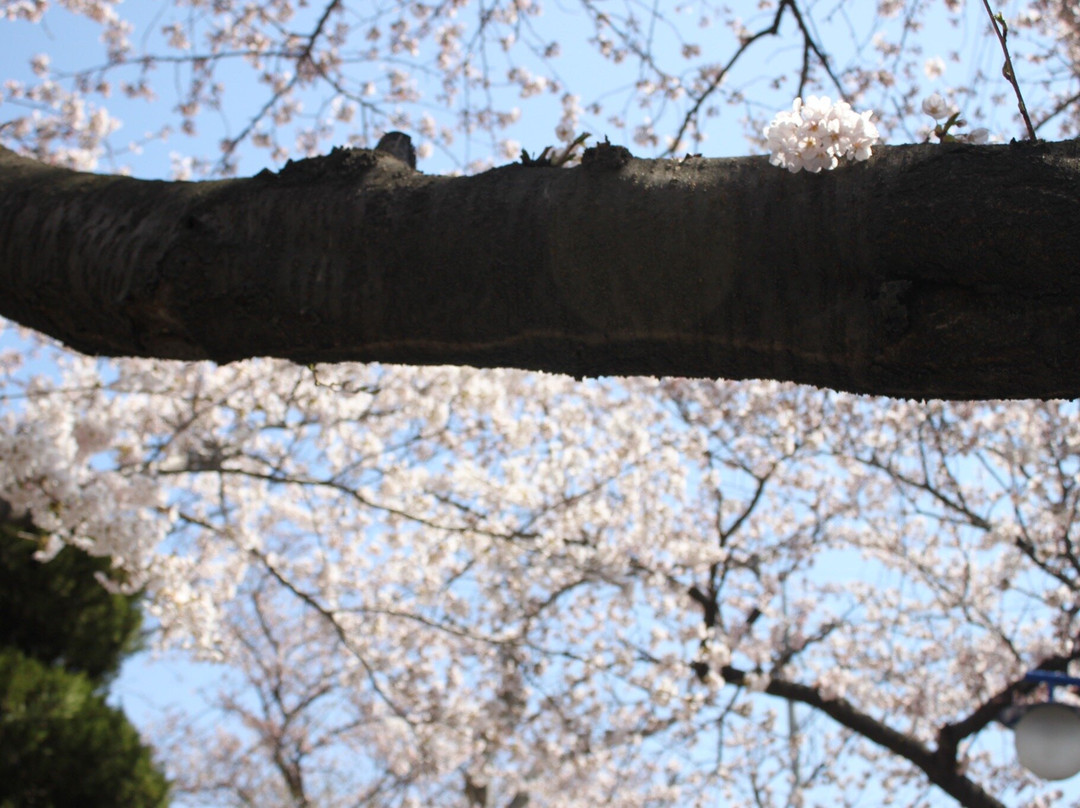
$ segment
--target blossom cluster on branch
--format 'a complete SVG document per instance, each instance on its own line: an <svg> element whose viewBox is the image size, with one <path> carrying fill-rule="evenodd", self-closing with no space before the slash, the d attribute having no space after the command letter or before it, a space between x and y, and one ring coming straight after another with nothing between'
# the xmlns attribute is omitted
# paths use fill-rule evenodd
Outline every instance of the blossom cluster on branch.
<svg viewBox="0 0 1080 808"><path fill-rule="evenodd" d="M767 146L771 153L770 163L785 168L793 174L803 170L815 173L836 168L842 160L859 161L868 160L872 153L872 146L880 140L880 134L872 121L870 112L857 113L844 101L833 103L829 97L810 96L806 100L795 98L791 111L779 113L763 131Z"/></svg>

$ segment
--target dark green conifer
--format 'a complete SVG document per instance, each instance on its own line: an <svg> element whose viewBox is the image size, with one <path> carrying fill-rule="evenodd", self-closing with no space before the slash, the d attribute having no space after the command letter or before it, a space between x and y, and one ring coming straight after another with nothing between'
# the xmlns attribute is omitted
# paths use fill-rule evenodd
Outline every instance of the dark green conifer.
<svg viewBox="0 0 1080 808"><path fill-rule="evenodd" d="M109 594L94 577L109 570L109 562L68 546L45 565L32 558L42 538L23 520L14 520L4 503L0 503L0 808L156 808L167 805L168 783L123 712L106 704L106 690L124 658L137 648L141 621L137 595Z"/></svg>

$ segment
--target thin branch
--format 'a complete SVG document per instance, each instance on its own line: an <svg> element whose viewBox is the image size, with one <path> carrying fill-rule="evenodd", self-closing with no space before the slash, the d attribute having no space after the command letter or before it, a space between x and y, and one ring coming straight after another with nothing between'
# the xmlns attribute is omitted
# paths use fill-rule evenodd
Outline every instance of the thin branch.
<svg viewBox="0 0 1080 808"><path fill-rule="evenodd" d="M1061 100L1035 124L1034 129L1037 131L1057 116L1068 109L1073 105L1080 101L1080 93L1077 93Z"/></svg>
<svg viewBox="0 0 1080 808"><path fill-rule="evenodd" d="M833 72L827 55L821 49L815 40L795 2L791 0L790 7L804 39L804 64L800 78L799 93L800 97L809 76L809 53L812 52L817 58L833 83L842 99L846 101L851 101L838 77Z"/></svg>
<svg viewBox="0 0 1080 808"><path fill-rule="evenodd" d="M702 105L719 87L728 73L742 55L754 42L763 37L777 34L785 8L792 6L793 0L781 0L771 25L744 39L732 57L714 76L707 86L697 98L693 106L687 113L666 154L672 155L691 124L698 118Z"/></svg>
<svg viewBox="0 0 1080 808"><path fill-rule="evenodd" d="M335 632L345 648L351 652L364 669L368 680L374 691L393 712L415 731L415 725L409 716L389 695L376 679L376 670L370 665L361 651L348 635L335 614L326 608L311 595L301 590L290 581L270 562L266 555L254 549L249 549L250 554L259 561L275 580L324 618Z"/></svg>
<svg viewBox="0 0 1080 808"><path fill-rule="evenodd" d="M1029 138L1033 141L1038 139L1027 110L1015 73L1006 43L1008 27L1000 13L996 15L992 12L988 0L983 0L983 4L990 18L992 26L1002 48L1005 60L1002 69L1002 74L1011 84L1016 95L1020 112L1027 128Z"/></svg>

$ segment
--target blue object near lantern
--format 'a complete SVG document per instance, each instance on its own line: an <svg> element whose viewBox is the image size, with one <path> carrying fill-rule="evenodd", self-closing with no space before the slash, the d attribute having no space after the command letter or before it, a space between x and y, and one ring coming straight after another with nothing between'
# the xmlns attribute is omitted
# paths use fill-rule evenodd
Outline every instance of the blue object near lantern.
<svg viewBox="0 0 1080 808"><path fill-rule="evenodd" d="M1053 700L1053 687L1058 686L1080 687L1080 679L1059 672L1037 670L1027 673L1024 680L1048 684L1049 697L1047 702L1033 705L1014 706L1004 711L999 720L1013 729L1018 761L1026 768L1038 777L1048 780L1061 780L1069 778L1080 772L1080 709Z"/></svg>

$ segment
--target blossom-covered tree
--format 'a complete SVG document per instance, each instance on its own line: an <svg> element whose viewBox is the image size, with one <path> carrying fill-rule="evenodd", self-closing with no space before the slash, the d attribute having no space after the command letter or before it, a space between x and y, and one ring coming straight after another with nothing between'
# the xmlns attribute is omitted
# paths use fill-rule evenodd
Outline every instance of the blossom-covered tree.
<svg viewBox="0 0 1080 808"><path fill-rule="evenodd" d="M548 21L539 2L326 4L177 2L135 28L108 0L87 0L63 5L101 24L105 54L90 69L39 53L31 59L32 76L4 84L4 143L38 159L86 169L108 152L116 165L174 130L195 135L223 117L217 154L176 156L177 174L232 175L244 146L278 164L289 155L313 158L254 178L194 186L82 177L0 151L0 312L90 353L225 360L264 355L307 361L371 360L525 367L578 374L637 373L788 379L841 389L895 395L961 397L1074 395L1080 387L1076 347L1077 289L1061 270L1080 251L1075 143L879 148L873 160L823 177L785 176L761 159L709 160L686 154L742 117L752 141L764 146L763 123L794 96L821 89L877 116L874 131L894 140L915 139L922 87L948 69L973 71L946 89L980 123L992 105L1013 108L997 53L982 62L952 53L923 58L916 40L923 24L989 27L977 3L838 5L827 41L817 12L794 0L758 3L755 8L677 7L670 15L582 2L563 25ZM432 176L368 152L314 158L330 144L370 145L391 127L414 132L421 157L444 149L470 170L476 148L516 157L520 146L500 134L523 118L522 106L546 100L538 109L568 147L586 127L679 159L639 160L601 141L572 172L533 159L471 177ZM1030 90L1041 89L1030 132L1075 131L1076 55L1064 45L1077 23L1070 3L1032 4L1013 19L1015 63ZM168 92L177 116L142 138L119 137L116 108ZM637 71L630 90L612 95L584 79L624 63ZM14 26L47 21L49 3L10 0L1 7ZM793 44L800 46L795 60L747 61ZM749 86L767 80L777 89L752 97ZM576 80L562 76L560 61L572 58ZM999 118L1004 138L1025 131Z"/></svg>
<svg viewBox="0 0 1080 808"><path fill-rule="evenodd" d="M0 495L57 537L112 556L149 594L161 644L219 661L231 673L212 705L222 719L174 716L157 735L180 794L209 805L708 805L860 804L890 794L905 805L940 804L941 791L967 806L1054 804L1057 797L1017 766L1005 730L993 723L1004 707L1039 697L1022 676L1030 668L1066 669L1077 656L1077 408L1066 404L956 405L885 402L782 385L634 379L590 383L513 371L335 365L313 370L270 360L226 366L128 360L102 368L93 360L67 355L57 378L29 377L7 355Z"/></svg>
<svg viewBox="0 0 1080 808"><path fill-rule="evenodd" d="M1040 695L1022 674L1033 667L1066 670L1078 658L1076 406L1062 403L976 405L864 399L768 381L739 384L668 376L587 382L514 370L291 363L271 359L217 365L144 359L109 362L48 350L28 355L25 341L0 353L0 500L55 538L112 558L130 587L146 586L160 646L218 662L226 673L212 719L174 715L154 731L179 796L193 805L590 806L939 804L945 795L966 806L1060 803L1059 793L1018 768L1006 732L994 722L1004 708ZM355 337L382 343L382 359L457 360L487 352L489 364L512 364L532 339L556 359L520 363L594 372L593 340L616 369L704 368L729 345L731 375L841 367L838 386L858 387L825 338L839 338L871 371L897 361L889 390L935 390L936 376L1014 393L1069 388L1071 144L807 149L798 128L871 118L810 98L811 89L875 111L873 126L896 140L952 111L922 90L946 89L972 123L987 123L993 71L970 83L924 86L941 78L942 57L918 52L918 28L934 13L965 20L962 5L878 3L873 56L845 69L828 54L812 4L761 3L753 27L723 9L697 8L694 17L734 37L727 52L701 46L670 18L582 3L589 45L617 64L633 63L640 78L615 106L574 95L558 72L560 46L543 37L538 4L236 4L190 0L165 11L140 47L111 2L64 4L104 24L107 59L89 71L35 58L36 79L8 83L2 112L15 111L0 138L39 160L79 168L122 151L106 107L108 91L145 99L180 87L174 100L182 133L213 122L207 112L234 110L225 80L233 63L251 64L266 92L220 152L176 157L177 173L231 175L254 148L271 159L316 154L329 142L372 143L390 128L411 130L425 156L461 146L516 151L499 134L526 113L502 106L502 83L529 101L560 99L555 137L569 147L581 129L626 131L636 147L680 154L733 109L746 109L747 132L763 148L767 123L784 160L630 160L617 146L572 170L529 163L460 179L421 175L393 157L367 150L296 162L275 174L214 184L146 184L68 174L5 154L0 273L18 290L19 316L89 350L233 359L229 333L273 334L278 355L338 361L357 354L332 326L346 314ZM1067 3L1028 4L1009 24L1034 38L1012 60L1041 92L1028 103L1039 129L1075 130L1076 59L1063 36L1076 24ZM745 56L775 40L799 43L792 73L772 76L787 97L761 113L736 73ZM26 255L62 247L85 225L105 273L72 257L29 273ZM729 315L727 340L695 343L664 327ZM940 341L910 338L958 329L989 350L979 356L945 355ZM360 274L363 296L350 298L349 262L379 251L396 275ZM421 324L446 304L445 328L425 343L389 324ZM8 17L45 20L45 2L0 3ZM293 229L263 226L257 208L294 209ZM994 277L1027 272L1031 302ZM777 306L731 308L750 293L776 294ZM868 250L910 273L874 275ZM810 256L837 257L842 275L815 272ZM743 241L756 230L767 260L751 261ZM881 357L861 341L871 330L895 352ZM551 244L572 250L530 274ZM494 198L510 221L481 226ZM147 251L125 252L116 231L132 233ZM732 284L687 283L687 267ZM437 240L440 252L425 263L410 251ZM1044 305L1056 315L1017 332ZM589 230L593 218L621 222L618 230ZM487 255L486 275L460 256ZM1026 209L1024 192L1053 199Z"/></svg>

